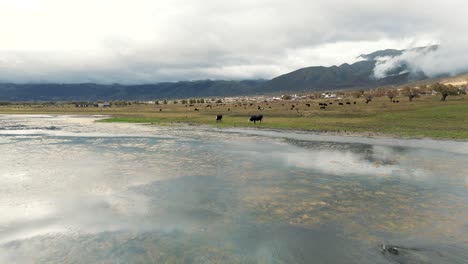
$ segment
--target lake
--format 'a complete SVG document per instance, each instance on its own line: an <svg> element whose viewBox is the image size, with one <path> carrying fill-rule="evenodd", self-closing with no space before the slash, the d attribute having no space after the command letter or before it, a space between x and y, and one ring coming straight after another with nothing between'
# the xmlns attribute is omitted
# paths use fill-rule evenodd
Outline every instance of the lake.
<svg viewBox="0 0 468 264"><path fill-rule="evenodd" d="M198 126L159 126L95 122L100 116L0 115L0 263L468 263L468 142L353 137L252 129L220 129Z"/></svg>

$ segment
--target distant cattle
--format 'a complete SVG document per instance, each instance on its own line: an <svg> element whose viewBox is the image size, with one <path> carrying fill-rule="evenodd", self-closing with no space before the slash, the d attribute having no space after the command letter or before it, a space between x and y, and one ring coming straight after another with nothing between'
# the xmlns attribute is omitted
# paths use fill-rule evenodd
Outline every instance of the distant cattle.
<svg viewBox="0 0 468 264"><path fill-rule="evenodd" d="M326 109L326 106L320 106L320 109Z"/></svg>
<svg viewBox="0 0 468 264"><path fill-rule="evenodd" d="M194 111L199 111L199 109L197 108L195 108Z"/></svg>
<svg viewBox="0 0 468 264"><path fill-rule="evenodd" d="M339 105L343 105L344 104L340 102Z"/></svg>
<svg viewBox="0 0 468 264"><path fill-rule="evenodd" d="M355 102L353 102L353 104L358 104Z"/></svg>
<svg viewBox="0 0 468 264"><path fill-rule="evenodd" d="M311 106L308 102L306 105L306 106L310 107Z"/></svg>
<svg viewBox="0 0 468 264"><path fill-rule="evenodd" d="M330 105L334 104L332 103L334 102L329 102Z"/></svg>
<svg viewBox="0 0 468 264"><path fill-rule="evenodd" d="M163 109L159 109L160 113L162 110Z"/></svg>
<svg viewBox="0 0 468 264"><path fill-rule="evenodd" d="M216 115L216 122L221 122L223 117L223 115Z"/></svg>
<svg viewBox="0 0 468 264"><path fill-rule="evenodd" d="M248 121L250 122L254 122L254 125L257 121L261 123L263 119L263 115L254 115L250 117Z"/></svg>
<svg viewBox="0 0 468 264"><path fill-rule="evenodd" d="M346 102L347 106L348 105L352 104L350 102Z"/></svg>

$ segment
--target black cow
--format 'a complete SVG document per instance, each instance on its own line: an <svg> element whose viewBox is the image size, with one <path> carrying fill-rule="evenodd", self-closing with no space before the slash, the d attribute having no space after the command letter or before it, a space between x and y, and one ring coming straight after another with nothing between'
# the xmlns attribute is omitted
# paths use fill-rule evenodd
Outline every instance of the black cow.
<svg viewBox="0 0 468 264"><path fill-rule="evenodd" d="M254 115L250 117L248 121L250 122L254 122L255 125L258 120L261 124L263 117L263 115Z"/></svg>
<svg viewBox="0 0 468 264"><path fill-rule="evenodd" d="M320 109L326 109L326 106L320 106Z"/></svg>
<svg viewBox="0 0 468 264"><path fill-rule="evenodd" d="M311 106L308 102L306 105L306 106L310 107Z"/></svg>
<svg viewBox="0 0 468 264"><path fill-rule="evenodd" d="M216 115L216 122L221 122L223 117L223 115Z"/></svg>
<svg viewBox="0 0 468 264"><path fill-rule="evenodd" d="M339 105L343 105L343 103L339 103Z"/></svg>
<svg viewBox="0 0 468 264"><path fill-rule="evenodd" d="M347 106L348 105L352 104L350 102L346 102Z"/></svg>

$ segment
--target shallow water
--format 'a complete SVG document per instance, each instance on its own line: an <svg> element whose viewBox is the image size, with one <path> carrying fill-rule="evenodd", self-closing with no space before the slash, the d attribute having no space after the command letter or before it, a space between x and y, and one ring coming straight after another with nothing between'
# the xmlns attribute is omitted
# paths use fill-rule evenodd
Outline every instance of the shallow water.
<svg viewBox="0 0 468 264"><path fill-rule="evenodd" d="M0 263L468 263L468 143L430 140L405 140L330 136L249 129L220 129L187 126L177 127L159 127L143 125L96 123L96 117L0 115Z"/></svg>

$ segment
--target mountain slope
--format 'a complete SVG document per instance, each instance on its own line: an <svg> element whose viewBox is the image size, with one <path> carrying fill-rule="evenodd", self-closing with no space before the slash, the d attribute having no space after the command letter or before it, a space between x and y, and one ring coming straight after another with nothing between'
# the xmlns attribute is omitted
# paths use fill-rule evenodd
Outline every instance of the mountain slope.
<svg viewBox="0 0 468 264"><path fill-rule="evenodd" d="M90 100L113 100L120 99L135 100L183 98L209 96L229 96L247 94L251 94L254 89L265 81L261 80L235 81L220 81L205 80L201 81L191 81L168 83L149 84L137 85L105 85L92 83L74 84L22 84L0 83L0 101L24 101L39 100L43 101Z"/></svg>
<svg viewBox="0 0 468 264"><path fill-rule="evenodd" d="M436 50L439 46L431 46L427 47L421 47L408 50L399 50L389 49L377 51L369 54L362 54L357 58L364 59L350 65L346 63L339 66L323 67L309 67L300 69L277 77L262 85L259 89L264 92L285 91L313 91L326 89L331 90L353 88L371 88L386 85L399 85L407 82L421 80L428 78L423 72L411 72L407 65L403 62L387 72L387 77L379 79L374 77L374 68L382 59L399 56L407 52L430 52Z"/></svg>

